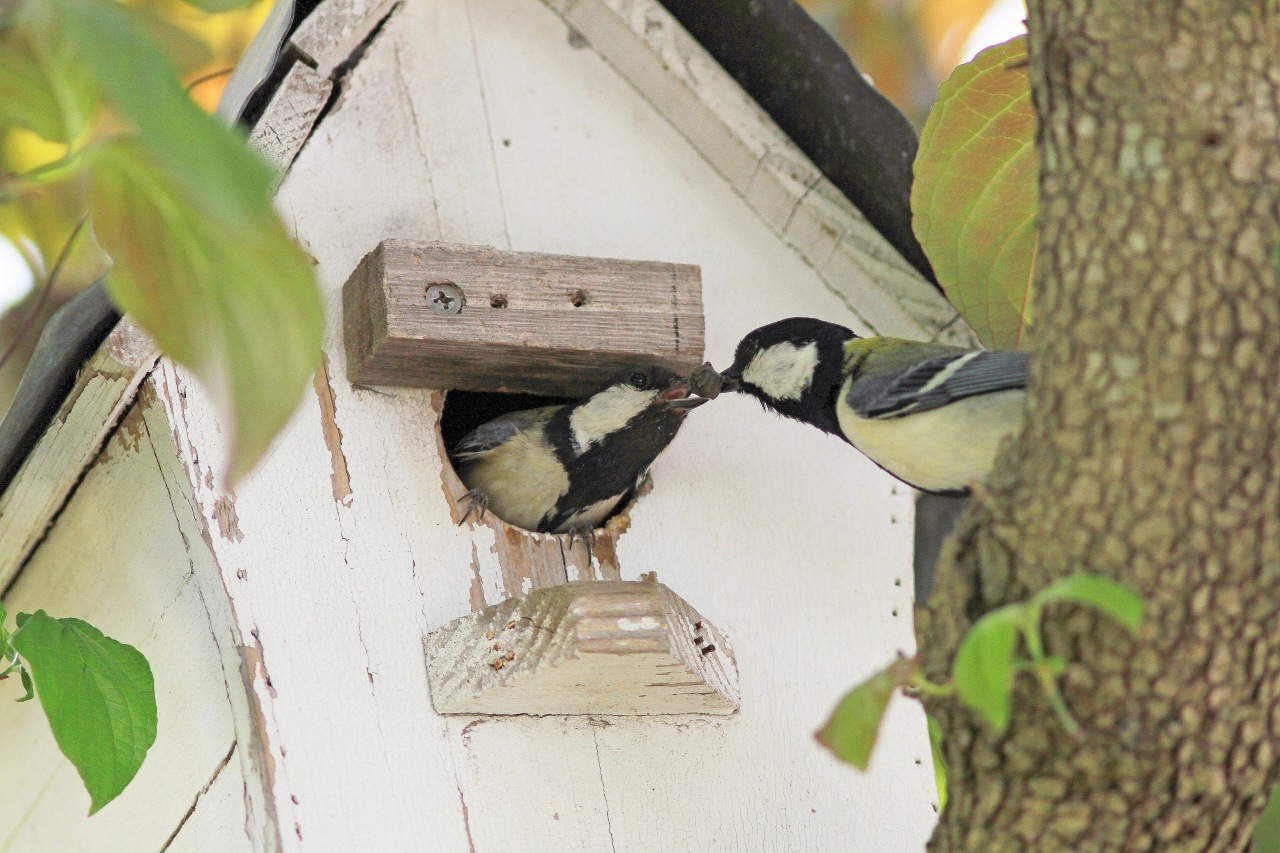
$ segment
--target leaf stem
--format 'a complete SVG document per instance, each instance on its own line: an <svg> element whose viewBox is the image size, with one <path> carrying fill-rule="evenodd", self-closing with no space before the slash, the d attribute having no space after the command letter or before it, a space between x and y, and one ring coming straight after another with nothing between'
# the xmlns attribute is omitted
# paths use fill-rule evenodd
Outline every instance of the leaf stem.
<svg viewBox="0 0 1280 853"><path fill-rule="evenodd" d="M1047 668L1041 667L1036 669L1036 675L1048 700L1051 707L1066 731L1074 740L1079 741L1083 740L1083 733L1081 727L1070 712L1058 688L1056 681Z"/></svg>
<svg viewBox="0 0 1280 853"><path fill-rule="evenodd" d="M38 180L48 174L71 166L88 151L93 149L95 145L84 145L78 148L71 149L61 157L21 173L7 173L6 177L16 181L31 181Z"/></svg>
<svg viewBox="0 0 1280 853"><path fill-rule="evenodd" d="M948 697L955 694L955 685L949 681L940 685L931 681L921 673L917 672L903 686L922 695L937 697Z"/></svg>
<svg viewBox="0 0 1280 853"><path fill-rule="evenodd" d="M194 89L203 84L219 77L230 75L235 69L234 66L220 69L200 76L189 82L185 88L186 93L190 94Z"/></svg>
<svg viewBox="0 0 1280 853"><path fill-rule="evenodd" d="M1057 685L1053 662L1045 655L1040 628L1040 622L1043 609L1043 603L1034 597L1026 606L1023 628L1024 638L1031 661L1029 668L1039 683L1052 709L1064 728L1071 737L1078 741L1083 737L1080 725L1074 718L1065 702Z"/></svg>
<svg viewBox="0 0 1280 853"><path fill-rule="evenodd" d="M54 264L47 275L46 280L31 308L21 322L8 346L0 358L0 367L4 366L13 354L43 308L74 243L82 231L88 219L87 211L77 223L61 250Z"/></svg>

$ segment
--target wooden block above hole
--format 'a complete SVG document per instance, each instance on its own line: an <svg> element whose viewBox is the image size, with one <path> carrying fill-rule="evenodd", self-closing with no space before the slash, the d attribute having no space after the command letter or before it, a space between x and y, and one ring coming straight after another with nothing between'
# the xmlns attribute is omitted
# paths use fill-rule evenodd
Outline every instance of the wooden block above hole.
<svg viewBox="0 0 1280 853"><path fill-rule="evenodd" d="M599 714L603 715L730 714L739 708L738 676L734 658L724 635L663 584L647 581L586 581L539 589L461 618L428 635L424 641L433 706L440 713L483 714Z"/></svg>
<svg viewBox="0 0 1280 853"><path fill-rule="evenodd" d="M385 240L359 263L344 286L345 332L349 379L357 384L579 396L588 393L619 371L638 365L658 364L686 374L703 361L704 325L699 268L691 265L502 251L488 247L405 240ZM454 313L433 310L427 291L438 298L437 309L446 306Z"/></svg>

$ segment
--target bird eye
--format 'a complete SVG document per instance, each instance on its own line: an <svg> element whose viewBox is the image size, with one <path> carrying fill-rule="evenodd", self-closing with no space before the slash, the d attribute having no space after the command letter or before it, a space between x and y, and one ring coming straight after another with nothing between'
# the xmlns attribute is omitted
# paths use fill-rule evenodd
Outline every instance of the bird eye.
<svg viewBox="0 0 1280 853"><path fill-rule="evenodd" d="M636 372L631 375L629 382L633 387L639 390L646 390L649 381L647 375L641 372Z"/></svg>

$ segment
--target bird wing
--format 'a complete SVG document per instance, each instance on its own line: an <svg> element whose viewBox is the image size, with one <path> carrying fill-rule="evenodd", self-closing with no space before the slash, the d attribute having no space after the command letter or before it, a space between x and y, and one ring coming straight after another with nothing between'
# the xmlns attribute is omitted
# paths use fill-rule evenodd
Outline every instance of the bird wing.
<svg viewBox="0 0 1280 853"><path fill-rule="evenodd" d="M885 419L939 408L961 399L1002 391L1025 388L1029 372L1029 353L1021 351L972 351L933 357L895 371L858 377L851 384L845 398L846 403L859 417Z"/></svg>
<svg viewBox="0 0 1280 853"><path fill-rule="evenodd" d="M464 460L501 446L515 436L547 422L561 406L550 406L536 409L522 410L502 415L477 427L467 434L453 447L451 455L457 459Z"/></svg>

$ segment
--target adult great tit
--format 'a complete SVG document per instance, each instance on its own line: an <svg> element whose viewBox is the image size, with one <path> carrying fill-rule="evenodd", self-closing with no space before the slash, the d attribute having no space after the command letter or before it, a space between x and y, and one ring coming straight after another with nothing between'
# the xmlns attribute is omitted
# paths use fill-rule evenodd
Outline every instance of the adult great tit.
<svg viewBox="0 0 1280 853"><path fill-rule="evenodd" d="M658 455L673 440L687 413L708 400L689 396L689 383L666 368L652 366L626 370L591 395L575 403L515 411L486 422L468 433L451 449L450 456L473 504L462 518L463 522L478 504L481 514L488 508L506 522L535 532L582 533L602 522L637 487Z"/></svg>
<svg viewBox="0 0 1280 853"><path fill-rule="evenodd" d="M964 495L972 483L986 480L1002 439L1021 429L1030 358L1027 352L978 350L885 337L862 338L842 326L810 318L790 318L756 329L739 342L732 367L722 375L723 388L753 395L767 408L845 439L891 475L922 491Z"/></svg>

